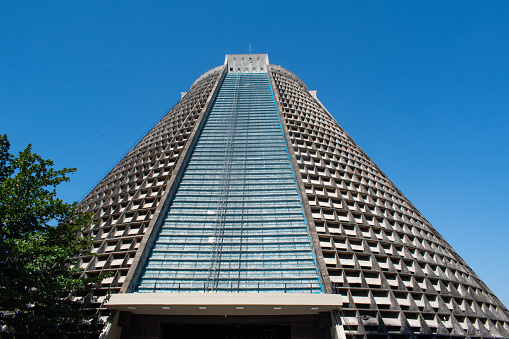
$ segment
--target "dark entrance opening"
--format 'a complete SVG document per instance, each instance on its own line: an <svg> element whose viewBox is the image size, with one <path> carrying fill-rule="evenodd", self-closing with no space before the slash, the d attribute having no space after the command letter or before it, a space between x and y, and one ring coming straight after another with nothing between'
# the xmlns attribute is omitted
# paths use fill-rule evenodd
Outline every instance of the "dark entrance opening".
<svg viewBox="0 0 509 339"><path fill-rule="evenodd" d="M163 324L161 339L201 338L216 339L291 339L291 325L257 324L171 324Z"/></svg>

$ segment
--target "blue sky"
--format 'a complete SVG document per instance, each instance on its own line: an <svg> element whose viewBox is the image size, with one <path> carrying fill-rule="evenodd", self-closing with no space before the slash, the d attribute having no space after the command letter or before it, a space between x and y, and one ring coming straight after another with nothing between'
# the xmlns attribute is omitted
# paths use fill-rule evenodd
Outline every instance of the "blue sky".
<svg viewBox="0 0 509 339"><path fill-rule="evenodd" d="M7 133L15 152L32 143L35 151L55 161L57 167L75 167L79 170L60 190L61 198L70 201L79 200L177 101L199 75L223 62L226 53L247 53L250 42L254 53L268 53L270 62L284 67L295 73L312 89L318 90L318 97L342 126L436 228L503 302L509 307L508 207L509 203L508 154L509 100L509 1L422 1L286 1L230 2L181 1L127 1L47 2L0 1L0 133Z"/></svg>

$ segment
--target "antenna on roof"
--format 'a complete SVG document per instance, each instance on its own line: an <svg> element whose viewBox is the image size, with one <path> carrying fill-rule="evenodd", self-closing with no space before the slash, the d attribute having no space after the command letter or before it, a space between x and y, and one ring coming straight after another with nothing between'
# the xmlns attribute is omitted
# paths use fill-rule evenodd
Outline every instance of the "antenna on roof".
<svg viewBox="0 0 509 339"><path fill-rule="evenodd" d="M251 43L249 43L249 54L251 54Z"/></svg>

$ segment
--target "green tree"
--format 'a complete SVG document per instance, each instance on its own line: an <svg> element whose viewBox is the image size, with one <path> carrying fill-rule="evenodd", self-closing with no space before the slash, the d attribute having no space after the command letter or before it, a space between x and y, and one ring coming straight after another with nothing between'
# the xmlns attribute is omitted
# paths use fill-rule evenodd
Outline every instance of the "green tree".
<svg viewBox="0 0 509 339"><path fill-rule="evenodd" d="M16 157L9 153L10 144L5 134L0 139L0 323L2 330L40 334L59 325L68 324L78 319L84 318L79 306L71 297L72 292L86 292L97 279L93 280L79 277L79 269L72 266L77 262L73 257L89 253L91 239L82 237L80 230L90 225L92 221L91 215L83 213L75 203L65 203L57 197L55 187L62 182L70 181L67 175L76 170L65 168L58 170L53 169L53 163L32 152L30 144Z"/></svg>

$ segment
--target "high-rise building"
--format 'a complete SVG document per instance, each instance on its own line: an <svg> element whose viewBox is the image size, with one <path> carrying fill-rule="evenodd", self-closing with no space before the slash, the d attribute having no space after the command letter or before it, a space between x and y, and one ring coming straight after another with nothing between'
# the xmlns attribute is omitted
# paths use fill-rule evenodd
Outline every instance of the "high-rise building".
<svg viewBox="0 0 509 339"><path fill-rule="evenodd" d="M315 96L297 76L280 66L270 65L266 54L227 55L224 64L207 72L197 79L175 107L148 133L84 199L80 206L95 214L96 223L84 233L94 238L94 256L80 258L78 264L89 277L105 271L113 272L86 300L86 305L107 321L104 332L111 338L352 338L427 337L496 338L509 336L509 312L465 262L339 125Z"/></svg>

